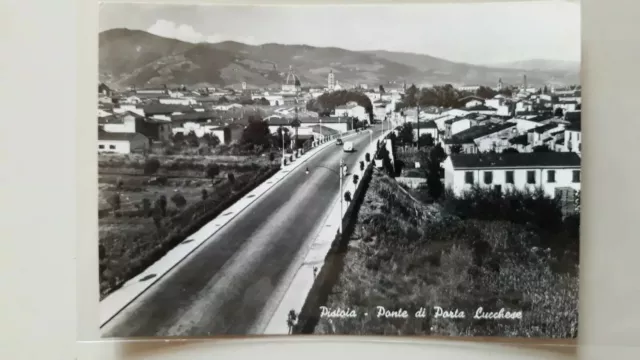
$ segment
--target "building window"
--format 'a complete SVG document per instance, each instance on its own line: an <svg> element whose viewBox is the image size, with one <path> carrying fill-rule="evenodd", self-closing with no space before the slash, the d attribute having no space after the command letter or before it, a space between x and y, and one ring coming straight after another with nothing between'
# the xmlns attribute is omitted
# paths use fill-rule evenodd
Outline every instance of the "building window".
<svg viewBox="0 0 640 360"><path fill-rule="evenodd" d="M556 182L555 177L555 170L549 170L547 173L547 182L550 183L554 183Z"/></svg>
<svg viewBox="0 0 640 360"><path fill-rule="evenodd" d="M506 183L510 184L514 184L514 171L506 171Z"/></svg>
<svg viewBox="0 0 640 360"><path fill-rule="evenodd" d="M492 171L485 171L484 174L484 183L487 184L492 184L493 176Z"/></svg>
<svg viewBox="0 0 640 360"><path fill-rule="evenodd" d="M104 145L99 145L99 149L104 149Z"/></svg>
<svg viewBox="0 0 640 360"><path fill-rule="evenodd" d="M580 141L580 133L576 133L576 140L579 141Z"/></svg>
<svg viewBox="0 0 640 360"><path fill-rule="evenodd" d="M473 172L465 172L465 183L468 184L473 184L474 182L474 176Z"/></svg>
<svg viewBox="0 0 640 360"><path fill-rule="evenodd" d="M109 145L109 149L114 149L117 147L114 145Z"/></svg>
<svg viewBox="0 0 640 360"><path fill-rule="evenodd" d="M527 183L530 184L534 184L536 183L535 172L536 171L527 171Z"/></svg>
<svg viewBox="0 0 640 360"><path fill-rule="evenodd" d="M574 170L572 175L572 182L575 183L579 183L580 181L580 170Z"/></svg>

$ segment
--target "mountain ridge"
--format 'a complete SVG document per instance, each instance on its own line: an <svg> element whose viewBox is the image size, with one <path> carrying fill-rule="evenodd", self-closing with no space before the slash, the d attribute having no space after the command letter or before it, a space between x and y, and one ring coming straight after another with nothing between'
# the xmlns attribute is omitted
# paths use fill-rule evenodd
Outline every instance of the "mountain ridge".
<svg viewBox="0 0 640 360"><path fill-rule="evenodd" d="M243 82L255 87L272 87L283 83L291 66L304 85L326 85L327 75L331 69L340 83L349 86L365 83L370 85L411 83L435 85L444 83L494 86L501 77L505 83L521 84L524 73L521 69L499 68L482 65L459 63L428 55L380 50L356 51L335 47L317 47L303 44L293 45L270 43L259 45L250 45L235 41L225 41L217 43L194 43L158 36L145 31L120 28L99 32L99 66L100 80L114 87L167 85L236 86ZM542 70L525 70L529 83L568 85L579 82L579 74L566 69Z"/></svg>

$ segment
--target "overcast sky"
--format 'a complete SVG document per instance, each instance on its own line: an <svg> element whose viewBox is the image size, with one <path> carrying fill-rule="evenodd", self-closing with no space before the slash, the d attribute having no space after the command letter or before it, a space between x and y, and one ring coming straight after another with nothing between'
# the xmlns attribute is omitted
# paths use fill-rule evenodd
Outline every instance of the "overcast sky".
<svg viewBox="0 0 640 360"><path fill-rule="evenodd" d="M560 1L502 3L359 6L221 6L122 4L101 4L99 31L115 28L141 29L162 36L193 42L215 42L231 40L257 45L265 43L304 44L315 46L332 46L355 50L383 50L421 53L456 61L478 64L487 64L534 59L580 61L580 8L578 4Z"/></svg>

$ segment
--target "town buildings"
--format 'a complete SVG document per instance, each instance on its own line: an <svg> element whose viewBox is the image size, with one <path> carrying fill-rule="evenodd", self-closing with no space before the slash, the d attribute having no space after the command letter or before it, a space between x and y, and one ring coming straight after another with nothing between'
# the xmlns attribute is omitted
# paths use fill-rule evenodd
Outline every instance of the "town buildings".
<svg viewBox="0 0 640 360"><path fill-rule="evenodd" d="M577 154L569 152L534 152L530 153L514 153L464 154L452 154L444 161L443 165L445 176L444 183L446 188L450 189L459 197L474 186L501 191L533 191L540 187L549 197L563 196L566 191L580 191L581 183L581 159Z"/></svg>

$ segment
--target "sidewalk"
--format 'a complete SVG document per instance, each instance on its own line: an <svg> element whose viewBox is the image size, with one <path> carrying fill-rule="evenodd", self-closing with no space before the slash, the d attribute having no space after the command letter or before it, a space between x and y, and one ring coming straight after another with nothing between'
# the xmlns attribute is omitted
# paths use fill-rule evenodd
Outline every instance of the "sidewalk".
<svg viewBox="0 0 640 360"><path fill-rule="evenodd" d="M317 274L319 274L339 227L340 222L347 208L347 203L343 204L343 212L340 214L340 198L344 199L344 193L349 190L353 197L356 187L353 183L353 175L358 175L361 180L364 172L360 170L360 161L365 161L366 152L370 153L372 163L376 147L377 140L385 137L390 132L386 131L380 137L375 138L358 160L353 168L349 169L343 184L343 193L335 197L334 204L315 239L308 249L308 252L301 263L296 264L297 268L276 309L264 329L258 329L264 335L288 334L287 318L289 311L293 309L298 314L303 306L315 280L313 268L317 268Z"/></svg>
<svg viewBox="0 0 640 360"><path fill-rule="evenodd" d="M201 246L218 231L230 222L263 195L276 185L292 171L302 165L309 159L319 152L329 146L334 146L336 135L331 140L316 146L292 162L288 163L272 176L228 208L221 212L221 214L188 237L189 242L184 242L178 245L144 271L128 281L120 288L109 295L99 303L100 319L100 327L105 324L157 282ZM341 138L348 138L358 133L352 132L342 134Z"/></svg>

